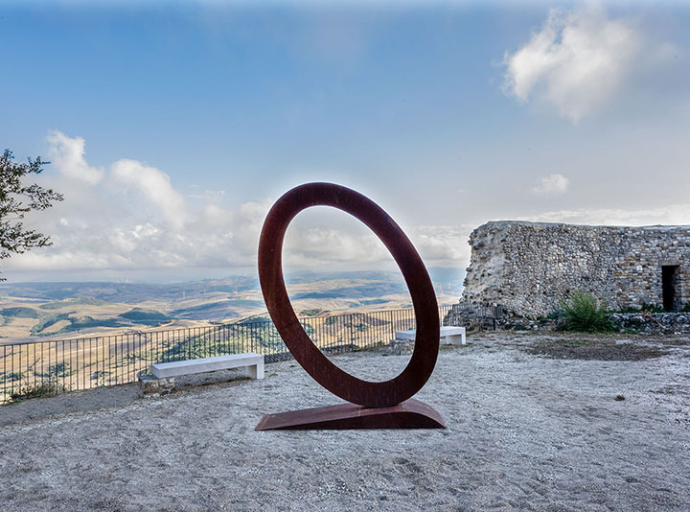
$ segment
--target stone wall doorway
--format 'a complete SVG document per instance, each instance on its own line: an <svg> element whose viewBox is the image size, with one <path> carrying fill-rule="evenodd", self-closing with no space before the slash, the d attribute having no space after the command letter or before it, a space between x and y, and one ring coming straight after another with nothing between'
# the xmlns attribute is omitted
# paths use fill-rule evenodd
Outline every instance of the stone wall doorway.
<svg viewBox="0 0 690 512"><path fill-rule="evenodd" d="M679 265L664 265L662 268L662 282L663 306L665 311L674 311L676 308L677 300L679 292Z"/></svg>

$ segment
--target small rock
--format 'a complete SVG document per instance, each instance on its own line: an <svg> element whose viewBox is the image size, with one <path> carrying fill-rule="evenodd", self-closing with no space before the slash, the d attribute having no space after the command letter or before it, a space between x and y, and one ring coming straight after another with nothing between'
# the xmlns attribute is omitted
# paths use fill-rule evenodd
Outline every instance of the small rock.
<svg viewBox="0 0 690 512"><path fill-rule="evenodd" d="M620 394L618 394L615 398L616 401L624 401L626 399L624 395Z"/></svg>

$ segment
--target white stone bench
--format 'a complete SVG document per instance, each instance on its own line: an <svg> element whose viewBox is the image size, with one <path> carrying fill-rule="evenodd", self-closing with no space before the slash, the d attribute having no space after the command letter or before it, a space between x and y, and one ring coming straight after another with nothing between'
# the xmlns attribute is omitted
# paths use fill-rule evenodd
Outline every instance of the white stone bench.
<svg viewBox="0 0 690 512"><path fill-rule="evenodd" d="M206 358L151 364L151 377L139 376L140 395L163 394L168 393L174 389L175 377L243 367L247 367L249 377L253 379L264 379L264 356L254 353L245 353Z"/></svg>
<svg viewBox="0 0 690 512"><path fill-rule="evenodd" d="M264 356L254 353L243 353L190 360L186 360L163 363L156 363L151 366L151 372L153 376L159 379L164 378L176 377L186 375L242 367L248 367L250 377L254 379L264 379Z"/></svg>
<svg viewBox="0 0 690 512"><path fill-rule="evenodd" d="M440 344L451 345L466 344L466 331L465 327L444 326L440 328ZM396 332L396 340L401 341L414 341L416 336L416 330L412 330L400 331Z"/></svg>

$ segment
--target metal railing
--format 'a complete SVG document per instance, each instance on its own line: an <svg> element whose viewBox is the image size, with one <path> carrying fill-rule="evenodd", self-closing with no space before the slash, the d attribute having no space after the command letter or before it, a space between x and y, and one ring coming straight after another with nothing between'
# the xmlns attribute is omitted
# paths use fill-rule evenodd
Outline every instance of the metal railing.
<svg viewBox="0 0 690 512"><path fill-rule="evenodd" d="M51 395L69 391L136 382L139 373L148 370L152 363L210 357L219 355L252 352L264 355L267 363L289 359L291 355L269 318L249 318L234 323L186 329L141 331L123 334L60 340L35 340L18 343L0 344L0 404L40 396ZM371 347L387 345L397 331L415 328L416 322L412 307L404 309L307 317L301 317L300 322L316 346L325 353L334 354ZM439 313L442 324L452 306L440 306Z"/></svg>
<svg viewBox="0 0 690 512"><path fill-rule="evenodd" d="M505 308L502 304L482 302L472 302L461 300L460 302L450 307L447 315L443 320L447 325L464 326L470 329L480 331L487 329L495 330L501 325L505 318Z"/></svg>

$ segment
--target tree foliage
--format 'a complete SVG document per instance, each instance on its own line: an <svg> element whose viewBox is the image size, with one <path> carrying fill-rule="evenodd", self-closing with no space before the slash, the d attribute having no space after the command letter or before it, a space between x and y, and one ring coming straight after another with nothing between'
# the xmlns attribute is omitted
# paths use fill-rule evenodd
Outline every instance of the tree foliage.
<svg viewBox="0 0 690 512"><path fill-rule="evenodd" d="M31 211L42 211L52 206L53 202L63 200L63 196L51 189L46 189L36 184L25 185L24 180L29 174L40 174L48 162L42 161L40 157L33 159L29 158L27 163L16 162L11 151L5 150L0 159L0 260L8 258L17 253L23 253L35 247L42 247L51 245L49 237L34 230L26 229L23 223L24 216Z"/></svg>

